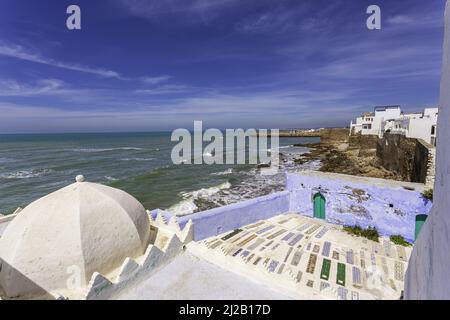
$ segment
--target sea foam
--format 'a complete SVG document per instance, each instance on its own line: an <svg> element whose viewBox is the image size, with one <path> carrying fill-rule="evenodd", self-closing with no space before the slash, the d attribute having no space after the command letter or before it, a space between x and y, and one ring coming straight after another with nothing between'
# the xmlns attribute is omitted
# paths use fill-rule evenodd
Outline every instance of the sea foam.
<svg viewBox="0 0 450 320"><path fill-rule="evenodd" d="M72 149L72 151L77 152L83 152L87 153L102 152L112 151L129 150L144 150L143 148L133 147L118 147L116 148L82 148Z"/></svg>
<svg viewBox="0 0 450 320"><path fill-rule="evenodd" d="M204 188L190 192L181 192L180 195L184 199L178 203L170 207L168 211L173 213L178 216L188 215L194 213L198 208L195 203L195 200L202 198L207 198L225 189L230 189L231 185L228 181L221 184L212 187Z"/></svg>
<svg viewBox="0 0 450 320"><path fill-rule="evenodd" d="M42 176L50 173L54 171L50 169L36 169L34 170L23 170L15 172L9 173L0 174L0 178L7 179L27 179Z"/></svg>

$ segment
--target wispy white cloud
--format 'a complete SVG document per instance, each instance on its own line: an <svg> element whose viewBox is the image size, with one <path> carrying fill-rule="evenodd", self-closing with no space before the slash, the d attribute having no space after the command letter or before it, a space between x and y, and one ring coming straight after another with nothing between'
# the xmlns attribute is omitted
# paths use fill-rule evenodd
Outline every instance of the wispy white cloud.
<svg viewBox="0 0 450 320"><path fill-rule="evenodd" d="M0 42L0 56L2 56L40 64L42 64L58 68L92 74L108 78L114 78L124 80L136 80L147 84L154 85L169 81L172 76L167 75L148 77L134 78L126 77L115 71L72 63L68 63L45 57L22 46L18 45L5 44Z"/></svg>
<svg viewBox="0 0 450 320"><path fill-rule="evenodd" d="M388 17L387 22L393 24L410 24L418 20L416 20L409 16L403 15L394 15L396 16Z"/></svg>
<svg viewBox="0 0 450 320"><path fill-rule="evenodd" d="M389 16L386 18L387 26L393 26L401 28L403 27L407 28L411 31L416 30L427 28L443 28L443 14L440 12L426 12L419 15L410 13L400 14Z"/></svg>
<svg viewBox="0 0 450 320"><path fill-rule="evenodd" d="M0 80L0 96L21 97L25 96L40 95L50 95L54 94L58 91L64 86L64 82L60 80L56 79L43 79L38 81L34 84L28 84L20 83L14 80Z"/></svg>
<svg viewBox="0 0 450 320"><path fill-rule="evenodd" d="M178 14L182 14L183 18L177 23L187 23L198 22L203 23L212 21L224 12L223 10L234 5L243 3L241 0L120 0L120 4L132 15L154 20L169 15Z"/></svg>
<svg viewBox="0 0 450 320"><path fill-rule="evenodd" d="M55 106L50 106L45 102L27 104L17 103L0 102L0 113L6 115L0 118L0 127L3 132L14 131L25 132L30 130L39 131L86 131L99 130L98 124L102 122L101 130L131 130L155 130L191 126L193 120L203 120L209 126L222 127L227 126L280 128L306 126L327 125L327 118L323 120L322 112L336 115L328 120L335 123L340 121L344 126L356 111L346 100L351 96L351 92L314 92L306 90L291 90L267 91L260 93L224 93L213 90L206 90L201 94L199 89L196 96L189 94L162 101L148 101L144 95L141 99L131 101L130 97L136 97L130 92L121 92L110 100L101 99L91 96L92 104L88 104L81 108L60 108L55 101ZM317 107L321 107L321 114L311 112ZM127 106L126 108L117 108L118 105Z"/></svg>
<svg viewBox="0 0 450 320"><path fill-rule="evenodd" d="M303 3L299 3L295 10L288 10L281 5L277 8L273 8L269 11L265 11L250 15L247 17L236 23L235 29L239 32L253 34L275 34L291 32L297 32L297 34L302 31L310 30L312 27L319 28L320 26L317 19L307 14L306 9L308 5Z"/></svg>
<svg viewBox="0 0 450 320"><path fill-rule="evenodd" d="M145 89L139 89L135 90L135 93L139 94L152 95L175 94L188 92L189 88L190 87L183 85L164 85L155 88Z"/></svg>
<svg viewBox="0 0 450 320"><path fill-rule="evenodd" d="M75 64L59 61L49 58L44 57L21 46L17 45L12 45L0 44L0 55L21 60L42 64L64 69L76 71L86 73L98 75L104 77L116 78L120 78L122 76L117 72L115 71Z"/></svg>
<svg viewBox="0 0 450 320"><path fill-rule="evenodd" d="M162 75L164 76L150 77L145 77L141 78L141 81L147 84L154 85L164 82L168 81L171 77L168 75Z"/></svg>

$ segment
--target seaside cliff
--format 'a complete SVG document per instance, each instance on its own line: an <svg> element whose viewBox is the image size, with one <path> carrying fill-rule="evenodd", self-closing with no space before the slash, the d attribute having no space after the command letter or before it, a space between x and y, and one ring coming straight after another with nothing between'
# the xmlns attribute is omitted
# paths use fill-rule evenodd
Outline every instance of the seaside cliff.
<svg viewBox="0 0 450 320"><path fill-rule="evenodd" d="M315 134L321 138L320 143L308 144L300 144L296 146L305 146L311 148L310 152L301 156L294 161L299 165L314 160L320 160L321 164L319 171L387 179L410 182L420 182L432 186L434 179L434 148L423 141L393 134L385 134L383 138L373 135L350 134L349 129L343 128L318 129Z"/></svg>

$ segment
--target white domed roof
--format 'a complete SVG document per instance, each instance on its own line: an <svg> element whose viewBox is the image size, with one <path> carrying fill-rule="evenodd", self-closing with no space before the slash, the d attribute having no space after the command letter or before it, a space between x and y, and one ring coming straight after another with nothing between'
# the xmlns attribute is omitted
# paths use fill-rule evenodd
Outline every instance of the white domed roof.
<svg viewBox="0 0 450 320"><path fill-rule="evenodd" d="M78 176L75 183L61 189L31 203L10 223L0 240L0 286L8 296L18 296L48 292L59 289L66 289L68 281L74 281L79 274L80 284L83 288L89 281L95 271L106 274L119 267L126 257L136 257L144 253L148 243L150 229L148 216L143 206L132 196L120 190L94 183L84 182L84 177Z"/></svg>

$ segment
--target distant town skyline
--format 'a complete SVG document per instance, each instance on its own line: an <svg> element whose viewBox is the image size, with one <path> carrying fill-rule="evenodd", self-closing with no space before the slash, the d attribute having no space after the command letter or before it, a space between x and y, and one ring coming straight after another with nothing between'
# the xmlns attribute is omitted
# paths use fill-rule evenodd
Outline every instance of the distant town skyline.
<svg viewBox="0 0 450 320"><path fill-rule="evenodd" d="M401 105L406 112L437 106L442 55L444 0L361 1L287 0L143 0L61 1L53 0L27 1L3 0L0 5L0 133L166 131L181 127L191 129L195 120L202 120L205 127L228 128L305 128L348 126L350 120L377 105ZM66 29L66 8L72 4L79 5L82 13L82 30ZM371 30L366 28L367 6L377 4L382 12L382 30Z"/></svg>

